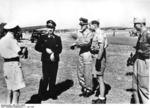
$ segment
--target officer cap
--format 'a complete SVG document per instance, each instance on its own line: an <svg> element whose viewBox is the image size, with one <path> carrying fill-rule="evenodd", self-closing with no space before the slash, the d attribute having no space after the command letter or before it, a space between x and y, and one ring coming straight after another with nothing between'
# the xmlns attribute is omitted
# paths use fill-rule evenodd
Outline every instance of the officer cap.
<svg viewBox="0 0 150 108"><path fill-rule="evenodd" d="M134 18L134 24L140 23L143 24L141 23L146 23L146 19L144 18Z"/></svg>
<svg viewBox="0 0 150 108"><path fill-rule="evenodd" d="M13 29L19 26L18 25L16 22L10 22L8 23L4 26L4 29Z"/></svg>
<svg viewBox="0 0 150 108"><path fill-rule="evenodd" d="M55 28L56 27L56 23L52 20L49 20L45 23L47 23L47 27L50 28Z"/></svg>
<svg viewBox="0 0 150 108"><path fill-rule="evenodd" d="M83 22L81 23L87 25L88 23L88 19L82 17L78 20Z"/></svg>

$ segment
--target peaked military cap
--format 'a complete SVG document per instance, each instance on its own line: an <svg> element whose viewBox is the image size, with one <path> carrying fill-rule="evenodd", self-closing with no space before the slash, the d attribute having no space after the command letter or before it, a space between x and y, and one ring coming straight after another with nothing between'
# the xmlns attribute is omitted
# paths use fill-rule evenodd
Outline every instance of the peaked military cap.
<svg viewBox="0 0 150 108"><path fill-rule="evenodd" d="M55 28L56 27L56 23L52 20L48 20L46 23L48 28Z"/></svg>
<svg viewBox="0 0 150 108"><path fill-rule="evenodd" d="M146 23L146 19L144 18L134 18L134 24L139 23Z"/></svg>
<svg viewBox="0 0 150 108"><path fill-rule="evenodd" d="M88 19L82 17L78 20L81 21L82 21L83 24L88 24Z"/></svg>

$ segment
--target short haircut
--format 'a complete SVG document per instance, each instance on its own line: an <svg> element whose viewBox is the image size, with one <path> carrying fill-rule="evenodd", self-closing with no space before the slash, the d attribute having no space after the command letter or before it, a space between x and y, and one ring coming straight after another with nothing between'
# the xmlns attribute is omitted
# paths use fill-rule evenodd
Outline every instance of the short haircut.
<svg viewBox="0 0 150 108"><path fill-rule="evenodd" d="M92 26L94 24L95 24L99 26L100 25L99 21L95 20L91 21Z"/></svg>

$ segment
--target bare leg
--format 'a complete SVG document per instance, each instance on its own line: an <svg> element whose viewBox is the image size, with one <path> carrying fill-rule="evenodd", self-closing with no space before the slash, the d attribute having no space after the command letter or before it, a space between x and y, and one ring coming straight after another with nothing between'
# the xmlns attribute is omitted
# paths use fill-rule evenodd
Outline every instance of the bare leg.
<svg viewBox="0 0 150 108"><path fill-rule="evenodd" d="M7 96L6 104L11 104L12 100L12 92L13 91L9 90L8 89Z"/></svg>
<svg viewBox="0 0 150 108"><path fill-rule="evenodd" d="M13 91L13 97L12 104L18 104L19 103L20 91L21 90L15 90L17 91Z"/></svg>
<svg viewBox="0 0 150 108"><path fill-rule="evenodd" d="M103 76L97 76L97 79L99 83L99 87L100 93L98 97L94 97L98 99L92 100L93 105L94 104L105 104L106 103L105 90L105 86L103 78Z"/></svg>
<svg viewBox="0 0 150 108"><path fill-rule="evenodd" d="M105 95L104 97L105 93L105 86L103 76L98 76L98 79L100 92L99 98L101 98L105 99Z"/></svg>

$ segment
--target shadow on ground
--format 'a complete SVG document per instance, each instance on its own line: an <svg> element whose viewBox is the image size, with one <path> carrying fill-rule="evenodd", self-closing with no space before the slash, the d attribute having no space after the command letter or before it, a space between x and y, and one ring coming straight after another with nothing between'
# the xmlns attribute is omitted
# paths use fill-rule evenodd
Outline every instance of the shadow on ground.
<svg viewBox="0 0 150 108"><path fill-rule="evenodd" d="M73 82L72 80L68 80L68 79L64 81L57 84L56 85L55 92L55 96L51 97L48 92L46 93L44 94L46 94L44 98L44 101L50 99L50 98L55 99L57 99L57 95L58 97L59 95L67 90L72 87L74 83ZM39 94L35 94L31 96L30 100L25 103L27 104L40 104L43 99L42 100Z"/></svg>
<svg viewBox="0 0 150 108"><path fill-rule="evenodd" d="M124 75L129 76L133 76L134 73L132 72L128 72Z"/></svg>
<svg viewBox="0 0 150 108"><path fill-rule="evenodd" d="M131 88L125 90L128 92L132 92L137 91L135 89Z"/></svg>

